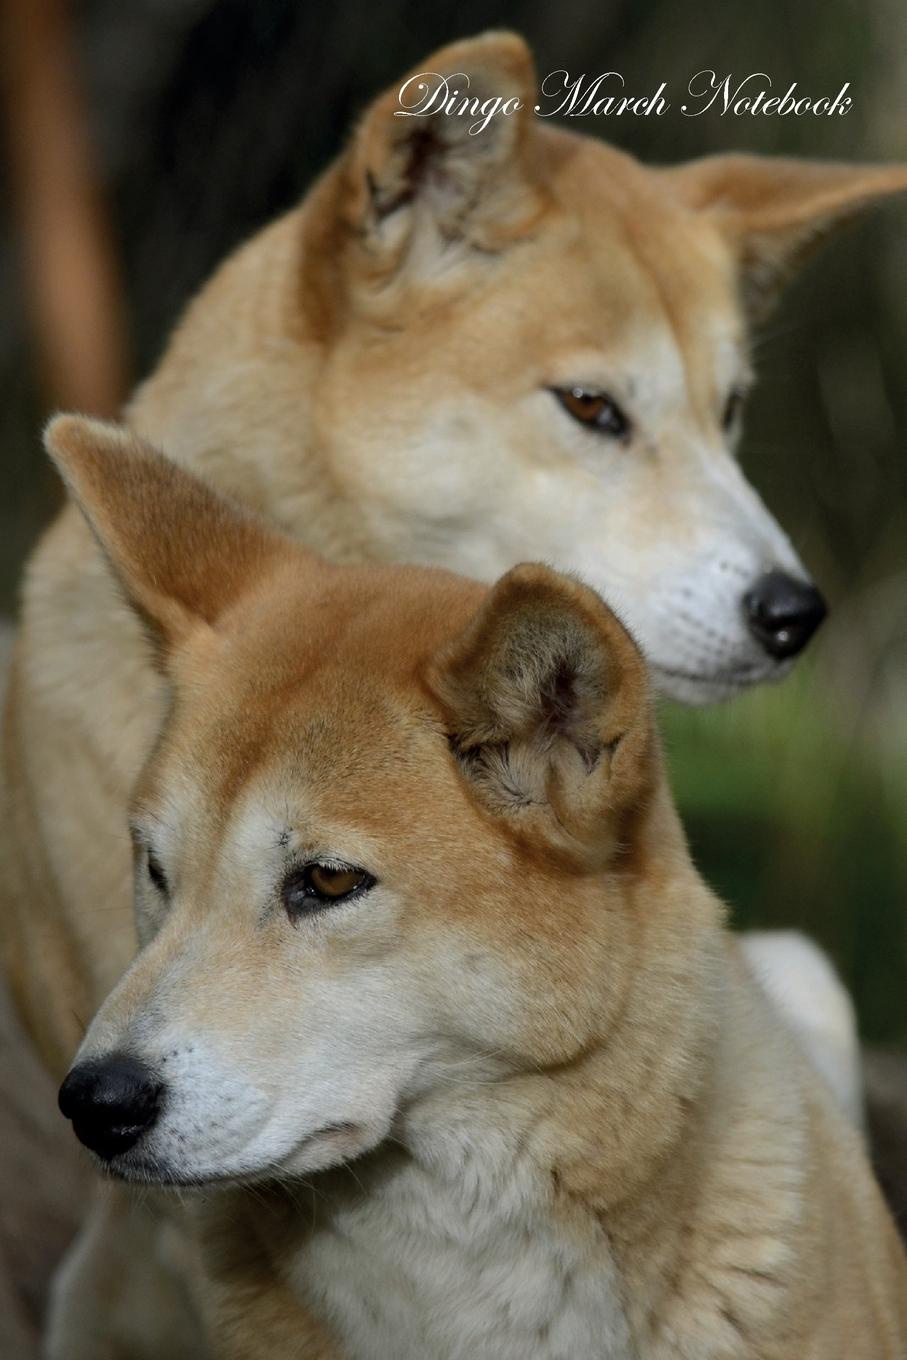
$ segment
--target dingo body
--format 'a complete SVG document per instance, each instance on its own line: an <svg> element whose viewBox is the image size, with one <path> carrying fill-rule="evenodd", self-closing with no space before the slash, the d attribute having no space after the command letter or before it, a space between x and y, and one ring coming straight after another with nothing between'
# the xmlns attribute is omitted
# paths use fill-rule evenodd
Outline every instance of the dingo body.
<svg viewBox="0 0 907 1360"><path fill-rule="evenodd" d="M154 634L173 699L131 801L137 921L144 948L94 1019L61 1091L61 1108L106 1168L125 1181L182 1185L253 1181L278 1188L215 1190L196 1209L211 1350L219 1357L451 1360L677 1360L849 1360L901 1355L907 1342L907 1261L856 1135L752 978L717 901L694 872L664 778L644 664L629 635L590 589L545 567L517 566L491 589L429 569L329 567L113 427L60 419L49 442L139 616Z"/></svg>

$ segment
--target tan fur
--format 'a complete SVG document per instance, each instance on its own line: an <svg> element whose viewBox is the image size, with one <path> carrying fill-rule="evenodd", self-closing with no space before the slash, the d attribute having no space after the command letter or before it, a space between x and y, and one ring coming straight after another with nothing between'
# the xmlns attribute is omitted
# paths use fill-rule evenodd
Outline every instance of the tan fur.
<svg viewBox="0 0 907 1360"><path fill-rule="evenodd" d="M153 377L140 388L127 413L128 424L335 562L407 560L452 567L491 581L520 559L544 557L608 590L649 655L659 685L682 697L702 701L784 671L745 650L702 659L698 651L720 615L739 629L739 592L758 562L803 569L733 462L720 414L730 388L748 385L747 309L761 308L819 233L858 206L907 184L899 167L824 167L725 156L667 171L647 169L613 148L521 117L495 120L484 139L466 138L458 120L434 125L423 157L409 121L392 119L393 90L370 109L350 145L299 207L234 255L191 306ZM90 533L71 506L49 530L29 565L4 733L1 823L5 961L19 1007L51 1071L62 1076L93 1012L124 971L136 949L130 897L131 859L123 812L161 720L167 694L139 618L126 608ZM511 35L488 35L429 57L425 69L471 71L478 90L521 91L531 109L535 78L524 45ZM547 389L580 379L616 390L638 424L631 444L613 448L569 421ZM687 568L705 593L689 641Z"/></svg>
<svg viewBox="0 0 907 1360"><path fill-rule="evenodd" d="M549 1237L570 1264L532 1343L535 1354L693 1360L835 1360L902 1355L907 1344L907 1262L858 1143L824 1086L793 1049L724 925L724 912L693 870L664 780L643 665L629 635L592 592L544 567L517 567L492 589L427 569L331 567L225 504L153 453L107 427L64 420L52 426L48 440L129 598L157 635L174 699L133 798L138 916L145 947L89 1028L80 1059L128 1049L159 1067L169 1087L161 1122L111 1167L129 1180L190 1181L214 1177L311 1178L312 1196L235 1189L201 1200L195 1213L213 1353L230 1357L401 1357L509 1356L528 1301L505 1276L506 1321L477 1295L460 1312L468 1343L419 1320L427 1252L445 1242L440 1288L455 1294L480 1243L446 1239L444 1211L422 1245L391 1234L386 1289L406 1300L391 1324L388 1299L373 1296L367 1333L356 1323L357 1237L376 1216L405 1214L415 1186L462 1204L477 1230ZM291 922L274 892L290 856L315 847L367 868L378 882L362 900ZM144 874L151 842L170 883L166 903ZM583 1336L584 1307L596 1308L609 1297L595 1345ZM234 1126L257 1087L269 1093L254 1124ZM367 1045L366 1096L346 1077ZM166 541L143 508L152 503L167 516ZM223 1080L238 1083L223 1105Z"/></svg>

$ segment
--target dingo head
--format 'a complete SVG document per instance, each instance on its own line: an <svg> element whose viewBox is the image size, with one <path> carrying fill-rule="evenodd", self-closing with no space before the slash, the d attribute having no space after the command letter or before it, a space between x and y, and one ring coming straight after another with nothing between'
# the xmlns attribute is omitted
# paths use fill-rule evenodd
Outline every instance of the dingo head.
<svg viewBox="0 0 907 1360"><path fill-rule="evenodd" d="M205 486L116 428L62 417L51 428L48 442L134 607L153 631L173 689L169 713L134 797L135 891L142 952L94 1020L61 1093L61 1105L83 1140L121 1177L183 1183L315 1169L358 1153L384 1139L400 1107L433 1091L470 1061L485 1075L569 1061L606 1031L621 1006L647 914L645 876L686 865L680 833L661 781L644 665L627 632L591 590L542 566L518 566L491 589L431 569L331 567L214 496Z"/></svg>
<svg viewBox="0 0 907 1360"><path fill-rule="evenodd" d="M706 702L783 674L824 617L824 605L787 538L746 480L734 458L745 397L752 381L748 332L819 238L872 199L907 187L907 170L726 155L667 169L648 168L600 141L556 129L534 115L536 81L527 47L513 35L492 34L445 49L424 61L425 82L444 77L471 97L521 100L519 111L497 114L478 132L473 118L440 112L402 118L398 84L369 110L346 152L311 193L302 224L303 268L292 302L301 309L301 335L316 341L321 357L303 375L310 444L324 458L326 513L303 517L308 542L360 545L370 558L439 564L489 582L519 560L543 560L578 573L620 607L650 661L658 687L686 701ZM259 438L262 419L278 422L299 403L288 395L250 414L241 437ZM278 512L294 528L308 501Z"/></svg>

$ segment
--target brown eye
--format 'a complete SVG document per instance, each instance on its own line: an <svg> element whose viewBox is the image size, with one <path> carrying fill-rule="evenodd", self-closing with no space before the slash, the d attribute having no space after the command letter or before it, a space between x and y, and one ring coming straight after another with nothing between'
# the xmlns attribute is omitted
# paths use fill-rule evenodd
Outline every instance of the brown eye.
<svg viewBox="0 0 907 1360"><path fill-rule="evenodd" d="M576 386L567 388L553 388L552 391L564 409L577 421L596 431L618 439L628 439L631 429L630 422L616 402L607 393Z"/></svg>
<svg viewBox="0 0 907 1360"><path fill-rule="evenodd" d="M733 389L728 396L722 415L722 428L726 433L737 423L742 413L744 398L743 392L738 389Z"/></svg>
<svg viewBox="0 0 907 1360"><path fill-rule="evenodd" d="M312 862L289 874L283 885L282 896L284 906L291 917L319 911L337 902L354 897L370 889L376 880L364 870L351 867Z"/></svg>

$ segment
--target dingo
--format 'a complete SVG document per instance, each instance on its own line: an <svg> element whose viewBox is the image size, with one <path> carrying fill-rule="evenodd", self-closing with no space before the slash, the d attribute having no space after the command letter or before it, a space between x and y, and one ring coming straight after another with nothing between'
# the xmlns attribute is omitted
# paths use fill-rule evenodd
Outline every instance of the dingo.
<svg viewBox="0 0 907 1360"><path fill-rule="evenodd" d="M724 925L723 909L694 872L664 778L642 659L626 631L590 589L543 566L517 566L490 589L436 570L329 566L114 427L60 418L48 442L143 626L153 634L174 695L131 802L140 954L95 1018L61 1091L61 1108L104 1166L124 1180L176 1185L311 1178L311 1198L221 1190L198 1210L210 1344L214 1356L352 1360L868 1360L907 1352L907 1262L855 1134L780 1025Z"/></svg>

